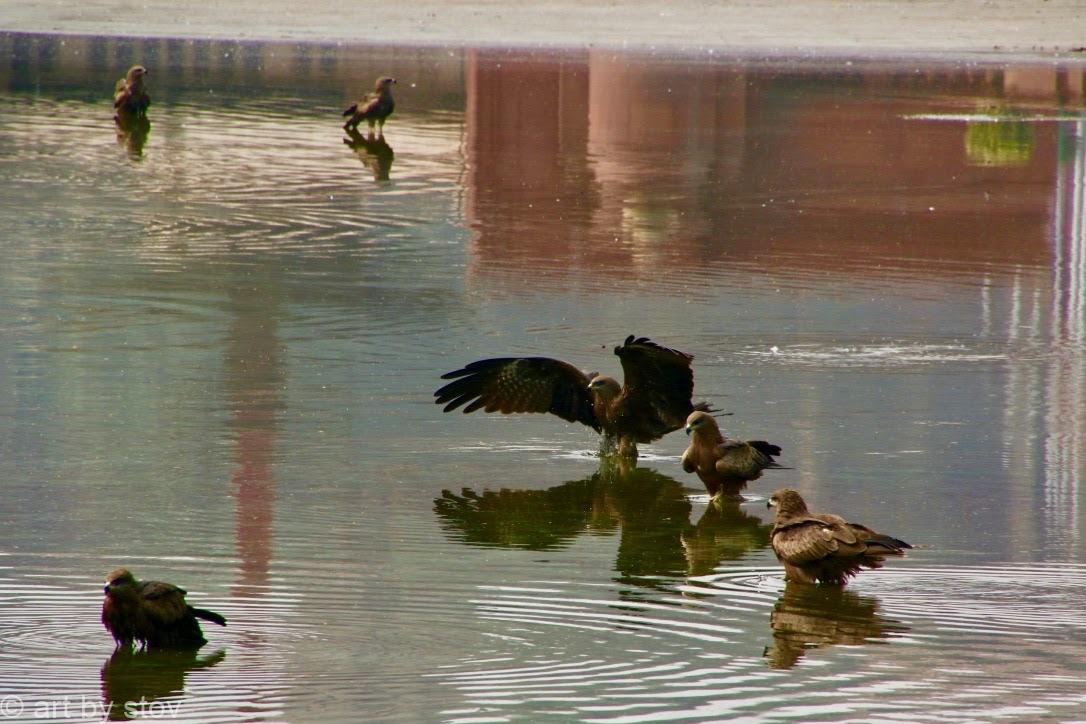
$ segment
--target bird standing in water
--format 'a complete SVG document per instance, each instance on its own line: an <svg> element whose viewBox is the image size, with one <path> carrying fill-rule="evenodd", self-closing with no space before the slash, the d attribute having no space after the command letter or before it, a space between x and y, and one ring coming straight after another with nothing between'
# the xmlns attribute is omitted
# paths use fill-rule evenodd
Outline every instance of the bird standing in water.
<svg viewBox="0 0 1086 724"><path fill-rule="evenodd" d="M378 79L375 84L374 92L348 108L341 114L345 117L349 117L343 128L349 131L356 129L362 120L367 120L371 136L376 123L378 130L378 134L383 136L383 126L388 117L392 114L395 106L391 91L391 85L397 83L394 78L386 76Z"/></svg>
<svg viewBox="0 0 1086 724"><path fill-rule="evenodd" d="M731 439L724 436L712 416L706 412L696 411L690 414L686 421L685 431L692 439L681 459L682 469L688 473L696 473L705 485L710 496L736 497L746 486L748 482L760 478L764 469L786 469L772 459L782 452L779 446L760 440L744 441Z"/></svg>
<svg viewBox="0 0 1086 724"><path fill-rule="evenodd" d="M775 491L766 504L777 509L775 523L770 535L771 545L777 558L784 566L786 580L807 583L821 582L826 584L843 585L863 568L880 568L886 556L902 556L912 545L831 513L811 513L799 492L784 487Z"/></svg>
<svg viewBox="0 0 1086 724"><path fill-rule="evenodd" d="M150 103L150 98L145 88L144 79L148 73L147 69L140 65L130 67L125 77L118 80L115 87L113 103L116 113L140 117L145 116Z"/></svg>
<svg viewBox="0 0 1086 724"><path fill-rule="evenodd" d="M113 637L118 648L129 646L134 642L146 649L171 648L196 648L207 643L197 619L201 619L225 626L226 619L213 611L191 607L185 600L186 591L172 584L156 581L138 581L126 568L117 568L108 575L101 617L103 624Z"/></svg>

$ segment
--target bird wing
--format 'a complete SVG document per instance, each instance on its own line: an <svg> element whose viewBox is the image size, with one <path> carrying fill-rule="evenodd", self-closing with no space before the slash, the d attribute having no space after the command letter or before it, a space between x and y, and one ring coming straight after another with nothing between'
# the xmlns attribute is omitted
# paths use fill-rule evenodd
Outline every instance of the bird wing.
<svg viewBox="0 0 1086 724"><path fill-rule="evenodd" d="M826 522L816 518L805 517L792 520L783 525L778 524L773 531L771 538L772 547L781 560L794 564L800 564L820 559L832 554L838 550L838 542Z"/></svg>
<svg viewBox="0 0 1086 724"><path fill-rule="evenodd" d="M859 532L864 526L855 526L840 516L828 513L822 513L815 516L825 524L828 530L832 531L833 538L841 545L848 546L853 546L862 545L862 533Z"/></svg>
<svg viewBox="0 0 1086 724"><path fill-rule="evenodd" d="M172 584L156 581L148 581L141 584L141 608L148 617L155 621L166 624L175 622L182 618L188 611L188 606L185 600L186 591Z"/></svg>
<svg viewBox="0 0 1086 724"><path fill-rule="evenodd" d="M903 554L904 549L914 548L911 544L888 535L882 534L861 524L853 523L847 523L848 527L858 539L864 543L871 552L876 553Z"/></svg>
<svg viewBox="0 0 1086 724"><path fill-rule="evenodd" d="M186 590L169 583L158 581L145 581L141 583L141 596L145 599L155 599L178 594L182 597L187 594Z"/></svg>
<svg viewBox="0 0 1086 724"><path fill-rule="evenodd" d="M765 454L755 447L745 442L738 440L725 439L723 443L718 444L715 449L717 458L714 465L717 472L727 475L754 476L770 464L771 460Z"/></svg>
<svg viewBox="0 0 1086 724"><path fill-rule="evenodd" d="M116 108L121 106L131 95L125 79L121 78L116 82L114 93L114 107Z"/></svg>
<svg viewBox="0 0 1086 724"><path fill-rule="evenodd" d="M686 449L681 457L681 466L685 473L693 473L697 468L697 451L693 441Z"/></svg>
<svg viewBox="0 0 1086 724"><path fill-rule="evenodd" d="M442 379L453 380L434 392L435 404L443 404L445 413L464 405L464 414L480 409L488 412L500 412L504 414L533 412L554 414L568 421L579 422L600 431L600 424L593 409L592 399L588 389L589 377L572 365L563 361L544 357L483 359L473 362L460 369L442 375Z"/></svg>
<svg viewBox="0 0 1086 724"><path fill-rule="evenodd" d="M773 462L772 457L780 455L782 450L780 446L761 440L750 440L746 443L758 451L767 458L767 462Z"/></svg>
<svg viewBox="0 0 1086 724"><path fill-rule="evenodd" d="M691 401L693 387L692 356L657 344L646 338L636 338L630 334L621 346L615 347L614 352L620 359L624 374L624 394L628 414L635 417L650 415L656 417L663 428L660 435L682 427L693 408Z"/></svg>
<svg viewBox="0 0 1086 724"><path fill-rule="evenodd" d="M376 111L381 105L381 95L368 95L357 103L355 109L354 114L364 118Z"/></svg>

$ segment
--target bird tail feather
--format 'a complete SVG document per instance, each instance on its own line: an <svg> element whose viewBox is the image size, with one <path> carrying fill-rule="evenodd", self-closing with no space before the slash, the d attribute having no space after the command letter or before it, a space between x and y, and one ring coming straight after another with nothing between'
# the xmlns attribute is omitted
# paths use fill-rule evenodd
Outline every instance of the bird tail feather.
<svg viewBox="0 0 1086 724"><path fill-rule="evenodd" d="M356 112L357 108L357 104L355 104L343 111L342 116L346 117L352 115Z"/></svg>
<svg viewBox="0 0 1086 724"><path fill-rule="evenodd" d="M763 454L772 457L781 455L782 450L780 447L762 440L752 440L748 442L749 445Z"/></svg>
<svg viewBox="0 0 1086 724"><path fill-rule="evenodd" d="M864 541L867 545L876 545L886 548L889 554L903 554L904 550L914 548L911 544L888 535L879 534L869 538Z"/></svg>
<svg viewBox="0 0 1086 724"><path fill-rule="evenodd" d="M221 615L215 612L205 609L193 608L192 611L194 616L201 619L215 623L222 626L226 626L226 619Z"/></svg>

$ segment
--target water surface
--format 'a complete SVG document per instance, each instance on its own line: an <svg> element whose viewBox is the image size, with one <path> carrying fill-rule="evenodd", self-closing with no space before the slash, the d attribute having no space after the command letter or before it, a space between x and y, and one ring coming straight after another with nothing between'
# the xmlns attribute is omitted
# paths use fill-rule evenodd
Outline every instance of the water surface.
<svg viewBox="0 0 1086 724"><path fill-rule="evenodd" d="M278 720L739 719L1077 720L1086 717L1082 648L1086 640L1086 563L1080 483L1086 470L1086 161L1082 66L768 62L626 55L4 36L0 85L0 520L0 716L81 720L156 714L192 721ZM593 431L541 416L444 415L431 402L440 374L484 355L547 354L616 374L611 347L633 332L695 354L696 394L729 411L728 432L778 442L789 467L751 485L746 503L715 506L677 463L686 441L678 432L645 449L636 467L601 465ZM840 590L787 586L769 548L765 497L778 485L923 547ZM196 655L117 654L98 620L102 576L116 565L187 587L190 599L229 617ZM386 72L400 81L384 144L342 133L338 112ZM151 68L150 128L117 128L108 97L114 80L134 61Z"/></svg>

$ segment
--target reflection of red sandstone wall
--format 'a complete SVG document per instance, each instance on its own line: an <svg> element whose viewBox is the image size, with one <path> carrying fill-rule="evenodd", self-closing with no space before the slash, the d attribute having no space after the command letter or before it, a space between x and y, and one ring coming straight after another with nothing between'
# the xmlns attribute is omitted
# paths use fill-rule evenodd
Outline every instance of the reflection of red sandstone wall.
<svg viewBox="0 0 1086 724"><path fill-rule="evenodd" d="M240 574L236 586L243 588L251 586L262 587L267 586L272 552L274 515L276 491L271 465L276 444L273 413L263 414L268 419L246 419L247 412L237 411L235 421L241 428L236 434L235 447L235 469L232 479L232 493L235 499L235 534L237 551L240 559ZM256 424L251 430L242 427Z"/></svg>
<svg viewBox="0 0 1086 724"><path fill-rule="evenodd" d="M727 190L716 199L721 204L739 204L742 211L715 230L727 239L768 252L815 254L824 251L821 261L831 267L850 257L877 255L907 259L944 260L956 265L983 262L1037 264L1046 260L1048 213L1056 171L1053 125L1030 128L1035 143L1027 164L1010 167L988 167L975 165L967 155L965 122L912 119L908 116L932 109L933 103L893 99L863 100L818 96L774 109L761 109L758 127L749 129L748 164L741 186ZM937 102L940 111L971 114L982 104L970 98Z"/></svg>
<svg viewBox="0 0 1086 724"><path fill-rule="evenodd" d="M469 51L466 63L468 177L466 187L466 216L473 229L473 258L528 262L535 257L569 259L576 257L594 198L594 186L586 159L588 75L583 56L547 56L525 60L504 51Z"/></svg>
<svg viewBox="0 0 1086 724"><path fill-rule="evenodd" d="M600 207L594 217L594 232L603 239L610 238L627 253L631 264L649 268L662 259L660 253L678 239L702 236L709 231L709 217L697 209L705 185L735 184L740 180L742 153L746 131L747 83L745 71L734 67L642 61L638 62L607 52L594 52L590 60L589 152L600 189Z"/></svg>
<svg viewBox="0 0 1086 724"><path fill-rule="evenodd" d="M880 69L839 75L743 71L707 66L635 62L607 53L591 53L587 65L587 109L583 105L584 69L544 58L532 63L501 62L500 56L469 56L467 79L469 144L468 215L475 230L472 270L502 269L530 280L543 271L562 276L591 268L594 274L629 276L655 272L661 263L680 267L765 260L768 268L813 267L879 274L871 257L892 259L896 268L917 264L932 274L976 273L979 263L1047 264L1050 209L1057 164L1053 124L1032 124L1027 147L1007 166L982 165L967 146L967 123L909 118L918 113L970 114L993 104L1005 107L1003 86L1011 72L897 74ZM577 96L562 81L576 76ZM1066 81L1050 92L1067 98ZM571 199L576 208L554 199Z"/></svg>
<svg viewBox="0 0 1086 724"><path fill-rule="evenodd" d="M1004 71L1002 88L1007 98L1013 100L1031 100L1064 104L1076 103L1081 104L1086 93L1086 70L1080 67L1061 67L1045 65L1032 65L1008 68Z"/></svg>
<svg viewBox="0 0 1086 724"><path fill-rule="evenodd" d="M256 275L230 289L231 310L234 314L224 366L234 441L234 471L231 481L231 493L235 501L235 542L240 570L235 592L244 595L249 587L262 588L268 584L274 537L273 529L276 494L274 464L278 433L278 414L282 407L282 393L285 377L276 320L280 290L274 278Z"/></svg>

